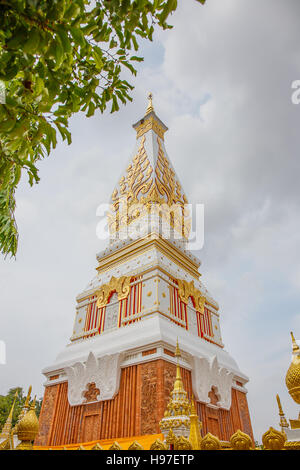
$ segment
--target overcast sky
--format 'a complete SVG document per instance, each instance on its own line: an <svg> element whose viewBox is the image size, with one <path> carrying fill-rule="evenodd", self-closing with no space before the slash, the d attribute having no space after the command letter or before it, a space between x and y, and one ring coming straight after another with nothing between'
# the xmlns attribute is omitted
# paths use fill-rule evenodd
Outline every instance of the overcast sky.
<svg viewBox="0 0 300 470"><path fill-rule="evenodd" d="M153 43L143 45L141 52L146 56L137 77L130 79L135 86L134 101L115 114L98 115L90 119L77 115L71 122L73 142L69 147L63 143L39 166L41 182L32 189L24 177L17 194L17 216L20 238L17 260L0 260L1 283L0 300L1 309L0 338L7 344L7 365L0 365L0 394L12 387L33 385L33 392L42 395L44 378L40 369L52 363L72 334L76 295L83 290L95 273L96 261L95 254L104 247L96 236L96 207L107 200L134 147L136 134L131 125L144 115L147 92L153 91L155 111L169 129L166 138L167 151L191 203L205 203L205 244L199 255L202 261L202 279L220 304L222 334L225 347L236 359L242 371L250 377L248 399L256 439L271 426L279 427L275 395L280 394L287 417L296 418L299 410L286 391L284 380L291 357L290 330L300 340L300 236L299 145L300 107L291 103L291 83L300 77L300 2L296 0L208 0L204 8L194 0L183 0L172 18L174 30L157 32Z"/></svg>

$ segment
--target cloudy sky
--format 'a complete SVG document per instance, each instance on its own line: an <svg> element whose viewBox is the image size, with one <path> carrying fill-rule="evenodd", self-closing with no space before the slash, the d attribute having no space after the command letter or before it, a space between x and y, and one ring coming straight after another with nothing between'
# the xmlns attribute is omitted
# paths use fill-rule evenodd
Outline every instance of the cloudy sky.
<svg viewBox="0 0 300 470"><path fill-rule="evenodd" d="M96 206L106 201L135 144L135 133L131 125L144 115L147 92L153 91L156 112L169 128L166 138L167 150L190 201L205 203L205 244L200 253L202 278L221 306L221 327L226 348L237 360L241 369L250 377L248 399L256 439L272 425L279 428L275 396L279 392L288 418L297 418L298 410L285 388L284 379L291 357L290 330L300 339L300 230L299 151L300 107L291 103L291 83L300 77L300 4L298 0L208 0L205 8L193 0L184 0L172 18L174 30L157 32L153 44L143 44L141 52L146 57L137 77L132 79L134 101L115 114L98 115L89 119L77 115L72 121L73 144L68 147L62 142L52 155L40 164L40 183L30 190L25 177L19 188L17 216L20 238L17 260L0 260L1 289L0 294L1 316L0 338L7 344L7 365L0 365L0 394L12 387L33 385L34 392L41 396L43 392L41 369L51 363L67 342L72 332L76 296L94 275L96 264L95 254L104 246L96 236Z"/></svg>

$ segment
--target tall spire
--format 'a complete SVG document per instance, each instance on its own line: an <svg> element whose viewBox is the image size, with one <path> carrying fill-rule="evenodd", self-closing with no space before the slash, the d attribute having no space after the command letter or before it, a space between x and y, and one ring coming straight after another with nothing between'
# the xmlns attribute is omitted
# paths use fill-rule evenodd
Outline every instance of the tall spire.
<svg viewBox="0 0 300 470"><path fill-rule="evenodd" d="M18 396L18 391L16 391L14 398L13 404L12 405L7 419L0 435L0 440L8 439L10 435L11 431L13 414L15 404L17 396Z"/></svg>
<svg viewBox="0 0 300 470"><path fill-rule="evenodd" d="M146 110L146 115L154 111L153 103L152 102L153 94L150 92L148 95L148 106Z"/></svg>
<svg viewBox="0 0 300 470"><path fill-rule="evenodd" d="M277 402L279 411L280 423L279 423L281 427L281 431L284 432L284 428L288 428L289 426L285 417L285 415L283 411L279 395L277 393L276 398Z"/></svg>

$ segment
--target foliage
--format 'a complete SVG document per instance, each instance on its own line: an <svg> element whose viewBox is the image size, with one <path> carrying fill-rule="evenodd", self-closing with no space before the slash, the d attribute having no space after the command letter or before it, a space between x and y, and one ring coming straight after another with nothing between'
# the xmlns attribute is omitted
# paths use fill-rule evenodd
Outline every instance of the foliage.
<svg viewBox="0 0 300 470"><path fill-rule="evenodd" d="M0 79L4 82L6 90L6 104L0 104L0 249L3 254L17 255L18 232L14 214L16 206L15 191L24 169L28 173L30 186L39 181L37 162L50 153L57 145L57 130L64 141L71 144L71 135L68 129L69 119L74 113L84 112L87 117L93 116L96 110L103 112L109 105L111 112L118 111L120 103L131 101L130 92L134 87L122 77L125 68L136 75L135 63L144 60L136 55L141 37L152 41L155 24L163 28L171 28L166 19L177 7L177 0L28 0L0 0ZM206 0L196 0L203 4Z"/></svg>
<svg viewBox="0 0 300 470"><path fill-rule="evenodd" d="M16 392L18 392L16 402L14 407L12 425L13 426L16 424L20 413L25 403L26 397L23 393L23 389L20 387L15 387L8 391L7 395L0 395L0 433L5 423L11 409L15 396ZM42 403L42 399L36 401L36 407L35 411L38 418L40 413ZM32 399L29 403L32 404Z"/></svg>

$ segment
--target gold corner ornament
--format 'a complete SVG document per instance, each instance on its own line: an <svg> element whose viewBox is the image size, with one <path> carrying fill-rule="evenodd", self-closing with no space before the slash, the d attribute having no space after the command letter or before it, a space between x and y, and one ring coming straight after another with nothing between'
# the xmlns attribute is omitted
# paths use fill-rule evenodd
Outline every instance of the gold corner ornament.
<svg viewBox="0 0 300 470"><path fill-rule="evenodd" d="M196 310L200 312L200 313L204 313L204 308L206 300L205 296L199 291L201 290L196 289L194 285L194 281L188 282L184 280L180 279L177 279L178 287L178 293L181 300L186 304L188 304L189 297L192 297L193 301L194 301Z"/></svg>
<svg viewBox="0 0 300 470"><path fill-rule="evenodd" d="M242 451L243 450L251 450L252 448L252 441L249 435L246 434L240 430L238 430L231 436L230 440L231 448L234 450Z"/></svg>
<svg viewBox="0 0 300 470"><path fill-rule="evenodd" d="M130 277L126 276L122 276L119 278L112 276L108 284L104 284L96 291L97 301L97 307L100 308L106 306L112 293L115 292L117 293L119 301L127 298L129 294L130 290Z"/></svg>
<svg viewBox="0 0 300 470"><path fill-rule="evenodd" d="M268 431L263 434L262 438L262 442L265 450L279 450L283 449L284 446L286 441L286 435L283 433L271 427L270 427Z"/></svg>
<svg viewBox="0 0 300 470"><path fill-rule="evenodd" d="M191 229L191 221L189 212L186 206L188 202L179 182L175 177L175 173L165 155L162 147L161 140L157 137L158 147L158 153L155 168L150 164L145 147L145 135L141 140L137 154L133 157L132 162L127 168L126 173L120 180L118 185L114 190L111 197L112 201L110 211L107 215L110 233L112 234L131 224L135 220L151 212L157 213L162 218L183 237L187 239Z"/></svg>

